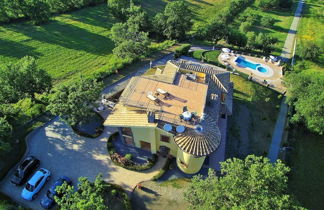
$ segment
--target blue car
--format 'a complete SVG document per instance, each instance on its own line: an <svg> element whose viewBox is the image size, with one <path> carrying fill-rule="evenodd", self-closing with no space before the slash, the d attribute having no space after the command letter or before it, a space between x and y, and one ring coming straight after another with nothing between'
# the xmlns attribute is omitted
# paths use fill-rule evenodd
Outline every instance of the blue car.
<svg viewBox="0 0 324 210"><path fill-rule="evenodd" d="M41 168L30 178L23 190L21 194L21 196L23 199L31 201L32 200L36 198L38 193L49 179L51 174L49 170L42 168Z"/></svg>
<svg viewBox="0 0 324 210"><path fill-rule="evenodd" d="M58 186L62 186L65 181L68 185L72 185L72 181L67 177L65 176L61 176L50 188L40 202L40 204L43 208L47 209L52 208L55 204L54 196L59 196L57 197L61 196L57 193L56 189Z"/></svg>

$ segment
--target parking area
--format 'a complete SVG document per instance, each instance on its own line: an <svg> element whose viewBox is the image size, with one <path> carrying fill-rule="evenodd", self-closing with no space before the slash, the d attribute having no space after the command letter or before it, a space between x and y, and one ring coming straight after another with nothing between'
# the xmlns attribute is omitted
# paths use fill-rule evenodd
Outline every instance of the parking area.
<svg viewBox="0 0 324 210"><path fill-rule="evenodd" d="M92 139L81 137L75 134L72 129L58 118L55 118L45 126L35 131L28 136L28 155L33 155L41 161L40 167L50 170L52 174L51 178L34 201L24 201L20 195L23 187L17 187L11 184L9 180L13 172L13 169L0 184L0 191L6 194L19 203L31 209L41 209L39 202L46 192L49 187L62 175L70 177L76 186L78 177L83 176L89 178L92 182L98 174L102 173L105 181L111 182L120 185L126 190L130 192L139 182L151 179L155 175L162 166L165 160L160 158L156 165L152 168L144 172L140 172L130 171L114 165L108 154L106 145L107 139L115 129L106 127L103 134L99 138Z"/></svg>

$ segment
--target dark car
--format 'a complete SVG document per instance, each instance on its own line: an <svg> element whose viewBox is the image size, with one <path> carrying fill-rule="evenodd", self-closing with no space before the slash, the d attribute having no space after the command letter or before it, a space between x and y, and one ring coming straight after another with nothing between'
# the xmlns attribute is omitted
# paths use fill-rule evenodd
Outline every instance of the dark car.
<svg viewBox="0 0 324 210"><path fill-rule="evenodd" d="M30 175L39 167L40 163L40 161L34 157L33 156L29 156L24 159L24 160L17 168L12 178L11 177L11 182L16 185L21 185L25 183Z"/></svg>
<svg viewBox="0 0 324 210"><path fill-rule="evenodd" d="M51 208L56 204L54 198L56 196L60 197L61 195L57 193L56 189L58 186L62 186L65 181L68 185L72 185L72 181L69 178L65 176L61 176L50 188L44 196L40 202L40 204L43 208L47 209Z"/></svg>

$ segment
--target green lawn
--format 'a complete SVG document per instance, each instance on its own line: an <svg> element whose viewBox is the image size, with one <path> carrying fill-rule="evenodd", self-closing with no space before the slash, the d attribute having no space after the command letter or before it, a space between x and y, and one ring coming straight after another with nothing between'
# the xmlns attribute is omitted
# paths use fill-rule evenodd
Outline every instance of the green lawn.
<svg viewBox="0 0 324 210"><path fill-rule="evenodd" d="M276 23L275 23L273 28L266 28L259 26L253 26L250 31L255 31L253 32L259 33L260 32L269 34L279 39L279 41L276 45L275 48L276 48L273 54L278 55L280 55L285 42L287 36L287 32L288 32L292 22L297 5L298 0L295 0L295 4L294 5L290 10L272 11L263 11L257 8L256 3L253 4L244 11L241 15L251 14L249 13L257 14L261 16L270 16L276 19ZM237 21L236 24L239 28L239 26L241 22Z"/></svg>
<svg viewBox="0 0 324 210"><path fill-rule="evenodd" d="M271 142L271 138L279 110L280 100L276 92L263 86L247 80L245 77L235 75L231 75L231 80L234 84L233 105L233 114L229 118L229 127L227 147L227 157L243 157L251 153L258 155L265 155L268 151Z"/></svg>
<svg viewBox="0 0 324 210"><path fill-rule="evenodd" d="M314 42L321 47L323 52L324 45L324 25L323 18L324 2L315 0L307 0L304 9L303 16L300 23L298 30L297 45L297 54L299 48L303 43L308 42ZM316 62L312 62L308 61L306 63L306 69L310 69L315 70L324 71L324 52Z"/></svg>
<svg viewBox="0 0 324 210"><path fill-rule="evenodd" d="M289 140L293 142L293 149L292 153L289 157L291 168L291 173L289 179L289 188L291 193L295 195L298 200L301 204L303 206L310 209L317 210L324 209L324 204L323 200L324 196L324 141L324 136L316 135L311 133L304 128L300 126L290 130L289 135Z"/></svg>
<svg viewBox="0 0 324 210"><path fill-rule="evenodd" d="M220 50L210 51L207 52L204 50L196 50L198 51L194 51L189 55L192 57L199 60L202 60L203 55L204 52L204 60L204 61L215 65L223 65L218 60L218 58L221 52Z"/></svg>

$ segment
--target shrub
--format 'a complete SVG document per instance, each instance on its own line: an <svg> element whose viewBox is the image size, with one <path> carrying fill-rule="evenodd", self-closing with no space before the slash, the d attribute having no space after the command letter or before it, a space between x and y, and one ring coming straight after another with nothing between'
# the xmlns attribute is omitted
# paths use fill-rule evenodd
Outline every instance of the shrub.
<svg viewBox="0 0 324 210"><path fill-rule="evenodd" d="M174 58L178 58L183 55L187 55L191 46L190 44L183 44L183 45L175 49L175 51Z"/></svg>
<svg viewBox="0 0 324 210"><path fill-rule="evenodd" d="M253 25L249 22L242 22L239 28L240 31L244 33L248 32L249 30L252 26Z"/></svg>
<svg viewBox="0 0 324 210"><path fill-rule="evenodd" d="M118 190L115 189L111 190L111 192L112 196L116 196L117 195L117 191Z"/></svg>
<svg viewBox="0 0 324 210"><path fill-rule="evenodd" d="M142 164L138 164L131 160L132 158L132 154L126 154L125 157L117 153L112 142L112 141L116 139L119 134L120 133L116 132L112 134L111 135L107 141L107 149L113 163L119 166L129 170L137 171L141 171L149 169L153 167L156 162L158 158L159 157L155 154L153 154L152 158L148 159L148 160L146 163Z"/></svg>
<svg viewBox="0 0 324 210"><path fill-rule="evenodd" d="M132 154L127 154L124 156L127 160L131 160L132 158Z"/></svg>
<svg viewBox="0 0 324 210"><path fill-rule="evenodd" d="M263 16L261 19L261 20L260 24L264 27L268 27L269 28L273 27L274 23L275 23L276 19L275 19L270 16Z"/></svg>
<svg viewBox="0 0 324 210"><path fill-rule="evenodd" d="M299 53L302 59L304 59L314 61L318 58L321 53L320 51L320 47L318 47L315 43L311 42L307 42L301 46L300 53Z"/></svg>

